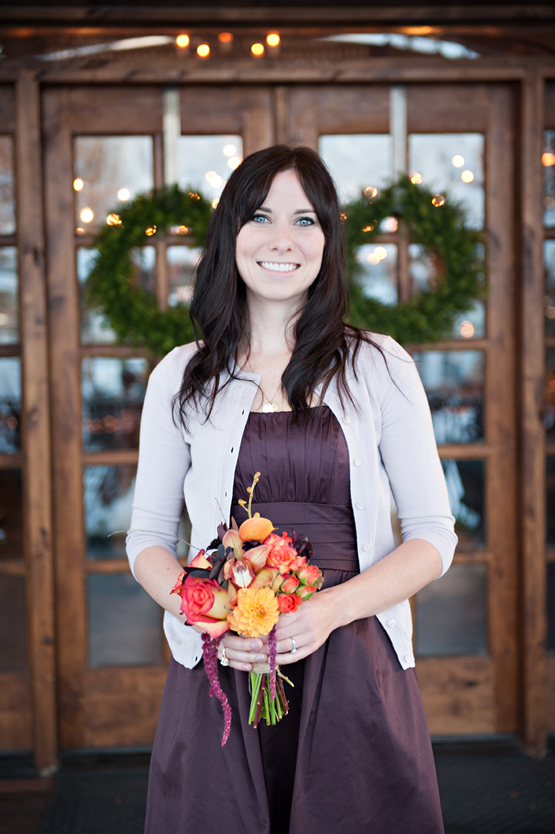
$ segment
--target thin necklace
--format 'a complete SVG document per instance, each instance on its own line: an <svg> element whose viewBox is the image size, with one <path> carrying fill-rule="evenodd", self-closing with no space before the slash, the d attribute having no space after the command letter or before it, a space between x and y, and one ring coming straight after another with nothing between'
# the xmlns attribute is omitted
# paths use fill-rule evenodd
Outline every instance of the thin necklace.
<svg viewBox="0 0 555 834"><path fill-rule="evenodd" d="M271 399L267 398L262 388L259 386L264 399L268 400L260 408L261 413L274 413L279 411L279 406L274 400L278 392L282 386L281 380L272 398Z"/></svg>

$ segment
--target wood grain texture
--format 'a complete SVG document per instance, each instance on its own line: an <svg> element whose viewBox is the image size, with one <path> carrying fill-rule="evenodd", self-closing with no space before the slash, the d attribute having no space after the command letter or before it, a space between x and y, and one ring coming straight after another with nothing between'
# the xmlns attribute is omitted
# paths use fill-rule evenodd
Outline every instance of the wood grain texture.
<svg viewBox="0 0 555 834"><path fill-rule="evenodd" d="M451 657L449 658L421 658L417 660L416 669L419 684L428 718L430 733L436 735L468 734L473 733L491 733L496 731L494 676L493 664L490 657Z"/></svg>
<svg viewBox="0 0 555 834"><path fill-rule="evenodd" d="M37 767L41 769L55 766L57 758L57 741L55 685L54 583L51 505L51 473L47 323L46 301L44 228L42 186L40 92L38 82L32 73L25 71L20 75L16 88L17 229L19 262L22 357L22 420L24 463L23 494L25 534L24 538L27 569L27 610L33 703L33 745Z"/></svg>
<svg viewBox="0 0 555 834"><path fill-rule="evenodd" d="M83 685L87 660L86 599L83 569L84 553L81 455L81 418L79 344L79 303L74 248L74 222L71 120L72 116L70 91L49 89L43 93L43 134L44 138L46 226L48 259L48 282L52 420L52 442L56 579L56 595L59 602L57 619L58 683L60 714L60 746L78 748L84 745Z"/></svg>
<svg viewBox="0 0 555 834"><path fill-rule="evenodd" d="M254 152L270 146L274 143L274 134L273 113L271 91L262 87L259 91L251 91L249 98L242 110L242 128L239 132L243 134L243 155L246 156Z"/></svg>
<svg viewBox="0 0 555 834"><path fill-rule="evenodd" d="M546 576L545 553L545 432L543 424L544 348L544 314L543 310L544 282L542 241L543 211L540 196L542 187L540 158L543 147L544 85L538 72L531 72L522 84L521 123L522 166L521 171L521 226L522 230L521 259L522 279L520 305L521 354L520 385L520 442L521 446L520 475L522 494L522 557L521 580L522 608L522 674L525 742L531 752L541 755L546 747Z"/></svg>
<svg viewBox="0 0 555 834"><path fill-rule="evenodd" d="M555 732L555 654L551 653L547 659L547 717L546 721L547 731L551 733Z"/></svg>
<svg viewBox="0 0 555 834"><path fill-rule="evenodd" d="M34 723L33 707L31 694L32 684L30 675L26 673L1 673L0 678L0 749L7 751L20 751L33 750L35 742L33 727Z"/></svg>

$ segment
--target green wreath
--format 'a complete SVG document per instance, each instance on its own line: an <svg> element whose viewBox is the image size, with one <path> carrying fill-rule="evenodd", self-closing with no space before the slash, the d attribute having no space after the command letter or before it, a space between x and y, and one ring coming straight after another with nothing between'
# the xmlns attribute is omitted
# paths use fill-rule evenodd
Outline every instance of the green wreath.
<svg viewBox="0 0 555 834"><path fill-rule="evenodd" d="M481 233L466 228L464 210L445 196L436 195L402 175L397 182L374 197L363 197L345 206L345 228L350 298L350 321L362 328L390 335L402 344L420 344L448 337L457 316L468 311L474 299L483 294L483 257L480 246ZM162 312L153 294L131 282L132 271L131 250L176 231L186 232L183 238L204 246L212 205L198 193L174 186L136 197L134 201L109 215L109 224L100 230L93 243L98 253L87 279L87 299L105 314L119 341L145 347L156 355L163 355L176 346L192 340L194 335L187 304L179 304ZM406 302L391 306L366 296L361 278L362 268L357 258L358 249L378 235L382 221L391 215L404 223L412 242L419 243L440 265L439 280Z"/></svg>

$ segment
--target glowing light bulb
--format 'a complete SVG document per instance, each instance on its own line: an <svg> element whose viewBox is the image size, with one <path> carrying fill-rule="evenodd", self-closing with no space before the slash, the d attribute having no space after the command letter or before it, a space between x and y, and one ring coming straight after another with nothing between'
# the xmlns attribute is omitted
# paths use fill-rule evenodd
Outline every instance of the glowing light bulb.
<svg viewBox="0 0 555 834"><path fill-rule="evenodd" d="M81 220L85 223L90 223L94 218L94 212L90 208L86 207L80 212L80 216Z"/></svg>
<svg viewBox="0 0 555 834"><path fill-rule="evenodd" d="M377 256L379 260L384 260L387 256L387 251L383 246L379 246L375 248L374 253Z"/></svg>
<svg viewBox="0 0 555 834"><path fill-rule="evenodd" d="M277 47L280 43L280 38L279 34L275 33L269 33L266 38L266 40L267 44L271 47Z"/></svg>
<svg viewBox="0 0 555 834"><path fill-rule="evenodd" d="M196 51L197 51L198 56L202 58L206 58L209 56L210 52L210 48L208 44L203 43L198 46Z"/></svg>
<svg viewBox="0 0 555 834"><path fill-rule="evenodd" d="M82 179L80 178L76 178L73 182L73 187L75 191L80 191L84 188L84 183Z"/></svg>
<svg viewBox="0 0 555 834"><path fill-rule="evenodd" d="M541 159L542 163L545 167L550 167L555 165L555 153L551 152L544 152Z"/></svg>
<svg viewBox="0 0 555 834"><path fill-rule="evenodd" d="M469 170L466 170L461 173L461 178L463 182L468 183L472 182L474 180L474 176L473 172Z"/></svg>
<svg viewBox="0 0 555 834"><path fill-rule="evenodd" d="M410 181L414 184L418 184L422 183L422 175L418 172L414 172L414 173L410 175Z"/></svg>
<svg viewBox="0 0 555 834"><path fill-rule="evenodd" d="M398 219L392 216L385 219L382 224L384 231L389 232L396 232L398 229Z"/></svg>
<svg viewBox="0 0 555 834"><path fill-rule="evenodd" d="M460 328L460 333L463 338L473 338L475 331L474 325L470 321L466 320L461 323Z"/></svg>
<svg viewBox="0 0 555 834"><path fill-rule="evenodd" d="M374 253L370 253L367 257L367 262L373 265L375 265L379 264L380 260L380 258L373 252Z"/></svg>
<svg viewBox="0 0 555 834"><path fill-rule="evenodd" d="M218 188L222 185L223 181L222 177L217 174L216 174L209 180L209 184L214 188Z"/></svg>
<svg viewBox="0 0 555 834"><path fill-rule="evenodd" d="M264 45L260 43L255 43L251 45L251 53L256 57L261 57L264 53Z"/></svg>
<svg viewBox="0 0 555 834"><path fill-rule="evenodd" d="M122 188L117 191L117 196L120 201L125 201L129 200L130 196L130 191L126 188Z"/></svg>
<svg viewBox="0 0 555 834"><path fill-rule="evenodd" d="M223 154L227 157L231 157L235 155L236 153L236 149L235 145L231 144L228 144L224 146L223 150Z"/></svg>
<svg viewBox="0 0 555 834"><path fill-rule="evenodd" d="M375 228L375 224L369 224L362 229L363 232L370 232L374 230Z"/></svg>
<svg viewBox="0 0 555 834"><path fill-rule="evenodd" d="M190 37L186 34L181 34L176 37L176 44L178 47L183 49L189 46L190 42Z"/></svg>
<svg viewBox="0 0 555 834"><path fill-rule="evenodd" d="M230 158L229 158L227 162L227 165L233 170L235 170L241 163L241 158L234 156Z"/></svg>
<svg viewBox="0 0 555 834"><path fill-rule="evenodd" d="M218 34L218 38L219 42L224 44L228 44L232 42L234 38L233 34L228 32L223 32Z"/></svg>
<svg viewBox="0 0 555 834"><path fill-rule="evenodd" d="M432 199L432 203L435 207L439 207L443 206L445 202L445 198L440 194L435 194Z"/></svg>
<svg viewBox="0 0 555 834"><path fill-rule="evenodd" d="M210 182L213 177L217 176L217 173L214 171L209 171L205 174L205 178L207 182Z"/></svg>
<svg viewBox="0 0 555 834"><path fill-rule="evenodd" d="M148 228L145 230L145 234L148 236L152 236L156 233L157 229L157 228L154 224L153 226Z"/></svg>
<svg viewBox="0 0 555 834"><path fill-rule="evenodd" d="M215 198L212 202L211 205L213 209L216 209L219 203L219 198Z"/></svg>
<svg viewBox="0 0 555 834"><path fill-rule="evenodd" d="M463 166L465 161L463 156L459 155L455 155L452 159L452 163L455 167L459 168Z"/></svg>
<svg viewBox="0 0 555 834"><path fill-rule="evenodd" d="M107 224L111 226L121 225L122 223L121 219L119 215L115 213L111 213L107 216L106 220Z"/></svg>
<svg viewBox="0 0 555 834"><path fill-rule="evenodd" d="M374 187L370 186L368 186L368 187L364 189L364 194L367 198L372 199L376 197L378 193L378 189Z"/></svg>

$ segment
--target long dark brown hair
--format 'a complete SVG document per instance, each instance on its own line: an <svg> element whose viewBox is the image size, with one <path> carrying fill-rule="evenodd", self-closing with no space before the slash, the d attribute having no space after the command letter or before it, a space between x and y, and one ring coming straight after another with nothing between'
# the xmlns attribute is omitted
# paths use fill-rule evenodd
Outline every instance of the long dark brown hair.
<svg viewBox="0 0 555 834"><path fill-rule="evenodd" d="M208 228L205 251L198 266L190 313L193 323L202 333L202 342L186 367L180 391L177 397L181 422L186 423L186 406L203 407L208 418L220 389L239 374L235 362L241 350L248 350L249 327L245 285L237 270L235 256L237 234L265 201L276 174L285 171L294 171L317 216L325 237L321 269L308 291L308 298L293 326L294 346L291 358L282 375L282 387L296 419L310 407L316 385L323 384L321 400L336 375L340 399L352 399L346 383L346 370L349 359L354 363L362 340L382 351L369 335L344 322L349 305L340 204L332 178L318 154L308 147L276 145L247 156L227 182Z"/></svg>

